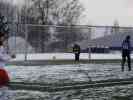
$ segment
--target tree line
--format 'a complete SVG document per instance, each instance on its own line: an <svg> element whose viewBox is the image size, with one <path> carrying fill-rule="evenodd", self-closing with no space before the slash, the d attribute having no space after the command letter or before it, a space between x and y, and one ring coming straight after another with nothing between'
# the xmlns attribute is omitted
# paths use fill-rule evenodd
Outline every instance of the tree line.
<svg viewBox="0 0 133 100"><path fill-rule="evenodd" d="M73 43L79 41L85 37L82 35L82 31L78 28L68 27L52 27L38 26L41 25L48 25L67 26L72 26L78 23L78 21L80 18L84 9L79 0L34 0L25 0L24 3L21 8L17 7L19 6L11 5L11 3L0 1L0 5L4 6L3 7L0 12L5 12L4 14L12 24L15 22L20 23L22 23L15 26L13 25L11 25L11 30L14 30L16 34L16 36L23 36L21 37L25 38L25 36L24 32L27 32L28 38L29 39L27 39L30 44L37 49L38 48L40 48L39 52L43 52L47 49L46 46L49 46L49 48L54 48L52 47L59 48L62 44L62 49L67 49L68 46ZM26 30L25 28L25 24L33 24L33 26L31 25L28 26ZM10 8L10 13L8 12L9 10ZM6 10L7 12L3 11Z"/></svg>

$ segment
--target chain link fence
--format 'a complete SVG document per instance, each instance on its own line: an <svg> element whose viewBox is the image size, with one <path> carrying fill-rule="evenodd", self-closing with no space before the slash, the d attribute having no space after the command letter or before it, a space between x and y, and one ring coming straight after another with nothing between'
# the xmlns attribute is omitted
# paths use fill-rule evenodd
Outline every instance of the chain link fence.
<svg viewBox="0 0 133 100"><path fill-rule="evenodd" d="M9 51L14 53L17 54L24 54L26 55L32 53L68 53L72 52L72 48L75 43L79 44L81 47L81 52L84 53L106 53L119 52L121 49L121 43L125 37L127 35L131 35L132 38L133 36L133 28L131 27L108 26L98 26L78 25L65 26L49 25L45 25L25 24L21 24L15 23L17 24L11 24L9 25L10 29L10 31L8 43L9 47Z"/></svg>

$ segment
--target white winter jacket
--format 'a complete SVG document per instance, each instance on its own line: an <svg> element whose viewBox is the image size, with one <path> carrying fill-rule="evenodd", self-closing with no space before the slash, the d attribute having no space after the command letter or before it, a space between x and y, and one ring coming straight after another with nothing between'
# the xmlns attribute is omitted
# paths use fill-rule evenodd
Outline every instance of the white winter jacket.
<svg viewBox="0 0 133 100"><path fill-rule="evenodd" d="M6 67L5 66L6 62L10 59L10 57L7 53L4 47L2 46L0 46L0 68Z"/></svg>

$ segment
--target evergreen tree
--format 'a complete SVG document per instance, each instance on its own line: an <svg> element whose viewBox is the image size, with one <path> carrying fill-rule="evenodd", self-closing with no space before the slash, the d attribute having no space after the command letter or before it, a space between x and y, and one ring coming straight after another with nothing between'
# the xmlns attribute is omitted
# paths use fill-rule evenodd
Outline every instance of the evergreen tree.
<svg viewBox="0 0 133 100"><path fill-rule="evenodd" d="M0 13L0 34L5 36L7 38L8 37L9 29L7 19L4 15L3 17Z"/></svg>

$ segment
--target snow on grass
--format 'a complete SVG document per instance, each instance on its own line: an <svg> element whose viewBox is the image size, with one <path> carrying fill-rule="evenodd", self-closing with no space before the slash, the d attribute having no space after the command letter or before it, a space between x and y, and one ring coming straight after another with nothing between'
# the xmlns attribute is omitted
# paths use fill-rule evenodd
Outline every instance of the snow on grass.
<svg viewBox="0 0 133 100"><path fill-rule="evenodd" d="M53 65L35 66L6 66L6 68L8 71L11 77L12 81L17 81L34 82L40 82L53 83L57 83L62 81L62 82L87 81L105 80L112 79L118 79L129 78L133 77L133 74L131 70L131 72L125 71L126 72L121 72L121 66L117 64L112 65L108 64L74 64L72 65ZM126 69L128 68L125 65Z"/></svg>
<svg viewBox="0 0 133 100"><path fill-rule="evenodd" d="M74 60L74 54L72 53L37 53L35 54L28 54L27 57L28 60ZM98 60L103 59L121 59L121 54L120 53L114 54L108 53L110 54L91 54L91 59L100 59ZM17 54L15 59L10 60L12 61L23 61L25 58L25 54ZM89 54L87 53L81 53L80 55L80 59L86 60L89 59ZM132 56L133 58L133 55Z"/></svg>

